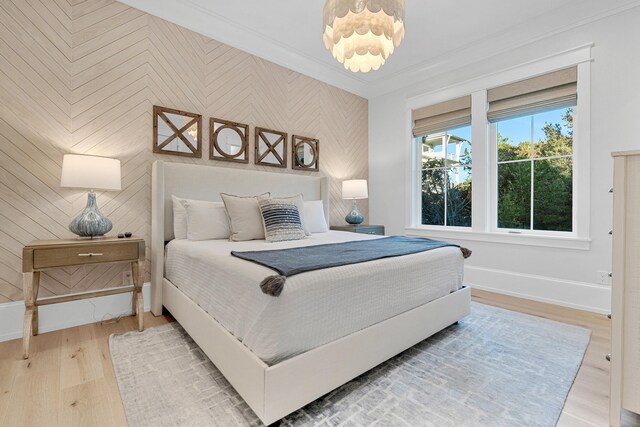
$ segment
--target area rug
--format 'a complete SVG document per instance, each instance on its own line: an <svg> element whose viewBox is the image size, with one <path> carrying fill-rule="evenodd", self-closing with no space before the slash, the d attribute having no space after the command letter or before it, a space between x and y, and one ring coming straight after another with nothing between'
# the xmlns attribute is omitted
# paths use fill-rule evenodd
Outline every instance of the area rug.
<svg viewBox="0 0 640 427"><path fill-rule="evenodd" d="M471 314L456 324L429 338L283 419L280 425L289 426L555 426L588 344L590 330L481 304L473 303ZM109 342L112 359L129 427L164 426L262 426L258 418L182 328L175 322L143 331L112 335Z"/></svg>

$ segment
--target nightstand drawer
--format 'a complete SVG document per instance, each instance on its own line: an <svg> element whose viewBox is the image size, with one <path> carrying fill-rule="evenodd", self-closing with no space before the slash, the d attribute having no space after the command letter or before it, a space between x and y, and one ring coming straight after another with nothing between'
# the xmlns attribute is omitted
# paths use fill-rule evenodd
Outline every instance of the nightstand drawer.
<svg viewBox="0 0 640 427"><path fill-rule="evenodd" d="M109 244L81 245L65 247L35 249L33 253L33 268L35 269L97 263L101 263L136 260L138 257L138 242L132 242L129 244Z"/></svg>
<svg viewBox="0 0 640 427"><path fill-rule="evenodd" d="M366 234L378 235L383 234L383 230L377 227L362 227L355 230L354 231L355 233Z"/></svg>
<svg viewBox="0 0 640 427"><path fill-rule="evenodd" d="M344 225L342 226L331 226L331 230L334 230L352 232L362 234L381 235L385 235L385 230L384 226L378 225Z"/></svg>

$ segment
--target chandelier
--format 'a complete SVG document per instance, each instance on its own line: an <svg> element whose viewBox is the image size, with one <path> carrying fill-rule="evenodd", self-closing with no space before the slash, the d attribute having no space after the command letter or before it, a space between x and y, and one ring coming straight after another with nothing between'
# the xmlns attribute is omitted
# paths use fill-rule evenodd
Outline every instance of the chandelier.
<svg viewBox="0 0 640 427"><path fill-rule="evenodd" d="M344 67L354 72L366 72L379 69L393 52L395 47L399 46L404 36L404 0L326 0L323 12L323 23L324 27L323 38L325 46Z"/></svg>

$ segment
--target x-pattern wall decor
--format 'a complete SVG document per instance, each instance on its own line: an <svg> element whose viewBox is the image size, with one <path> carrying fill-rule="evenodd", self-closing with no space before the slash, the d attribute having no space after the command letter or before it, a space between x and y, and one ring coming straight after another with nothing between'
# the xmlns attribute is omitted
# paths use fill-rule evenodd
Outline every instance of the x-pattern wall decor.
<svg viewBox="0 0 640 427"><path fill-rule="evenodd" d="M288 133L260 127L255 127L255 164L282 168L287 168L287 143Z"/></svg>
<svg viewBox="0 0 640 427"><path fill-rule="evenodd" d="M190 157L202 158L202 116L198 114L183 111L159 106L153 106L153 153L168 154Z"/></svg>

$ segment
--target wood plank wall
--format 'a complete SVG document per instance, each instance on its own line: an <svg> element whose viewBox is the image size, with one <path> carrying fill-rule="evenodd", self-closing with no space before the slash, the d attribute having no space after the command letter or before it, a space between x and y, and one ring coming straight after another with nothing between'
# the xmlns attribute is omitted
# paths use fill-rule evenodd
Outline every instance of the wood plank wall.
<svg viewBox="0 0 640 427"><path fill-rule="evenodd" d="M86 204L86 192L59 188L59 178L63 153L82 153L115 157L122 161L122 191L98 193L100 209L114 222L114 232L131 231L150 240L150 186L151 164L157 157L167 161L192 162L222 166L270 170L252 165L236 165L208 160L208 142L200 160L152 154L152 106L156 104L202 114L204 118L204 141L208 141L207 119L212 116L251 124L251 142L254 125L319 138L321 146L320 172L333 178L331 193L331 223L340 224L349 207L340 197L341 179L368 177L367 100L274 64L112 0L3 0L0 4L0 303L21 300L21 251L24 244L35 239L71 238L66 225ZM121 285L123 267L119 266L72 268L54 271L42 277L41 296L57 295ZM360 204L366 214L366 202ZM290 168L280 173L293 173Z"/></svg>

